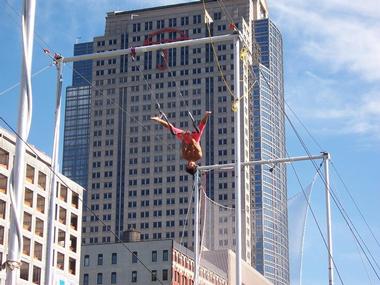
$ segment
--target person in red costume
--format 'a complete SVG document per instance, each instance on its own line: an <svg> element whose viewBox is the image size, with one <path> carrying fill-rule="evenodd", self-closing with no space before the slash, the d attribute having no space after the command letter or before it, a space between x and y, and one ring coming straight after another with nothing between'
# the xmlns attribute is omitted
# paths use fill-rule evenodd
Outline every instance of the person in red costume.
<svg viewBox="0 0 380 285"><path fill-rule="evenodd" d="M187 130L185 131L181 129L175 127L170 123L168 121L166 117L162 118L157 116L150 118L154 121L169 129L173 135L175 135L181 142L181 157L187 161L186 170L189 173L193 175L196 173L197 167L196 162L202 158L202 149L200 145L200 141L204 130L206 126L208 118L211 113L210 111L206 111L205 115L199 123L196 131L192 131Z"/></svg>

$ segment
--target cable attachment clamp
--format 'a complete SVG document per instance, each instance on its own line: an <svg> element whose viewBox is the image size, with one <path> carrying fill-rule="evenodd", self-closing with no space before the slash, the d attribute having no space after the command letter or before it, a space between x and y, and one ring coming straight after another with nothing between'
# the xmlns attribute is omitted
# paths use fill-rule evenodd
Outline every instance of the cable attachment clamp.
<svg viewBox="0 0 380 285"><path fill-rule="evenodd" d="M1 265L0 270L9 269L10 271L14 271L15 269L19 269L21 266L21 262L19 261L8 260L6 261Z"/></svg>
<svg viewBox="0 0 380 285"><path fill-rule="evenodd" d="M133 47L131 47L130 50L130 54L133 61L137 60L136 59L136 49Z"/></svg>
<svg viewBox="0 0 380 285"><path fill-rule="evenodd" d="M236 112L238 111L239 103L239 99L233 99L233 101L231 107L232 112Z"/></svg>

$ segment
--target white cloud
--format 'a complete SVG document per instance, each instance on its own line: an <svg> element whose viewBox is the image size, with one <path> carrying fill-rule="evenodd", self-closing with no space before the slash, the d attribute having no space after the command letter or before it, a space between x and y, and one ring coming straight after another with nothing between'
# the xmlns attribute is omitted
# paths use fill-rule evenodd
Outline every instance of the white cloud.
<svg viewBox="0 0 380 285"><path fill-rule="evenodd" d="M295 106L296 111L303 119L307 120L309 125L321 132L325 133L339 135L355 134L365 137L368 141L373 140L377 141L380 140L380 92L376 90L372 90L365 94L350 94L342 92L347 96L338 96L334 93L338 89L336 83L327 88L326 87L308 97L308 100L301 100L300 94L306 94L299 90L292 96L288 99L290 106Z"/></svg>
<svg viewBox="0 0 380 285"><path fill-rule="evenodd" d="M318 1L304 0L289 0L285 1L272 1L272 11L276 16L275 20L280 27L284 36L284 40L293 50L285 50L287 72L293 75L291 79L286 81L288 102L313 129L333 135L356 135L361 143L371 141L375 143L380 140L380 43L380 11L376 2L371 0L356 1L336 0L322 0ZM290 58L287 54L297 55Z"/></svg>
<svg viewBox="0 0 380 285"><path fill-rule="evenodd" d="M325 1L304 1L293 0L285 2L277 1L273 1L272 6L278 14L284 28L290 30L294 38L302 36L302 42L300 42L300 50L317 60L324 63L332 71L348 70L354 73L361 78L370 81L380 80L380 41L378 40L380 36L380 10L376 8L368 1L364 5L353 3L346 5L346 1L341 0ZM369 16L363 17L366 12Z"/></svg>

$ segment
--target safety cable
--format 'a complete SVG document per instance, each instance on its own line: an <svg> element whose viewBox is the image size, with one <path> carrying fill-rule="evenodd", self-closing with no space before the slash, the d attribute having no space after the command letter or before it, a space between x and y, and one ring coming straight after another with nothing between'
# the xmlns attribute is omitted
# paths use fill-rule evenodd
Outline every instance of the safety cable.
<svg viewBox="0 0 380 285"><path fill-rule="evenodd" d="M379 241L376 237L373 231L369 225L364 215L360 209L357 203L349 190L347 185L344 181L341 175L336 167L334 162L331 159L331 164L334 170L342 184L343 184L344 188L353 202L355 206L361 217L365 223L371 234L377 245L380 247L380 245Z"/></svg>
<svg viewBox="0 0 380 285"><path fill-rule="evenodd" d="M10 3L5 2L8 4Z"/></svg>
<svg viewBox="0 0 380 285"><path fill-rule="evenodd" d="M366 258L377 277L380 281L380 277L374 266L371 261L360 242L359 242L358 238L354 232L353 227L354 226L351 220L348 216L343 207L334 193L333 189L330 186L330 195L337 207L339 211L346 223L350 231L354 237L358 244L362 250ZM306 152L309 157L311 157L311 154L309 150L304 141L297 130L285 111L283 106L278 101L279 99L274 95L273 86L270 85L265 76L259 68L259 71L264 79L271 92L272 96L276 99L285 117L288 121L292 129L295 133L302 146ZM318 171L320 177L324 184L327 185L325 179L321 173ZM378 264L369 250L369 253L372 258L377 266L378 268ZM317 168L316 164L312 159L311 162L317 171ZM363 242L366 248L367 247L364 241ZM351 221L351 225L350 222L348 222Z"/></svg>
<svg viewBox="0 0 380 285"><path fill-rule="evenodd" d="M169 77L173 78L174 80L175 86L179 95L180 95L183 99L184 97L181 90L179 89L179 85L177 79L176 81L176 76L174 72L171 70L170 65L167 58L165 57L163 52L162 51L161 55L165 63L170 75ZM194 129L199 133L201 132L195 122L195 120L190 110L187 110L187 112L192 122ZM185 102L187 107L189 105L187 100L183 101Z"/></svg>
<svg viewBox="0 0 380 285"><path fill-rule="evenodd" d="M3 121L6 126L25 144L35 156L35 158L40 159L38 160L44 161L44 160L34 149L29 143L22 139L20 135L17 132L4 118L0 116L0 120ZM128 251L142 264L144 268L152 274L152 270L144 263L140 257L136 254L126 245L124 241L119 238L114 231L110 230L109 231L115 238L118 243L121 243L124 248ZM95 217L97 222L98 222L104 226L108 227L110 225L108 225L102 220L99 217L91 208L84 204L83 200L78 194L78 199L81 201L83 206ZM57 178L61 183L63 185L69 189L71 189L62 178L50 165L47 165L47 166L52 174L57 177ZM165 284L157 277L156 277L158 282L163 285ZM88 192L86 189L82 188L83 191L87 191ZM51 195L51 193L48 194Z"/></svg>
<svg viewBox="0 0 380 285"><path fill-rule="evenodd" d="M329 257L332 259L334 267L338 275L338 277L342 285L343 284L344 285L344 283L339 270L335 261L335 259L332 255L330 251L325 237L323 233L320 225L318 221L315 213L308 198L304 188L303 187L299 176L295 168L293 163L290 163L290 164L295 175L298 183L301 189L304 196L305 200L312 215L314 221L318 229L318 231L322 239L327 251ZM322 161L317 169L316 169L318 174L323 164L323 162ZM288 154L287 152L287 156L289 156Z"/></svg>
<svg viewBox="0 0 380 285"><path fill-rule="evenodd" d="M221 75L221 78L228 91L233 103L234 104L245 96L244 94L239 98L235 98L234 94L229 85L221 67L221 66L215 46L211 38L211 34L210 23L206 21L206 25L208 30L208 36L210 39L210 44L212 48L214 58L215 58L218 70ZM248 72L253 82L249 88L247 94L253 89L257 82L257 80L255 77L254 73L252 73L248 68ZM227 10L227 14L231 20L231 22L234 26L234 30L238 31L240 38L241 36L241 31L237 28L235 24L233 24L233 20L231 16L229 15ZM203 7L204 11L205 16L207 12L205 1L205 0L202 0ZM253 56L252 52L250 55ZM256 47L255 43L254 46ZM260 50L259 53L257 54L260 54ZM240 50L239 53L241 52Z"/></svg>
<svg viewBox="0 0 380 285"><path fill-rule="evenodd" d="M16 8L15 9L12 5L9 1L10 0L4 0L3 2L10 8L17 17L17 19L13 18L12 18L13 20L16 24L21 30L21 25L19 21L19 16L21 19L22 15ZM40 46L41 49L48 48L49 50L53 50L49 47L49 45L37 31L37 28L34 33L37 40L39 40L35 43Z"/></svg>
<svg viewBox="0 0 380 285"><path fill-rule="evenodd" d="M362 250L366 258L377 277L380 281L380 277L379 275L363 247L359 241L348 219L345 215L345 213L337 199L334 194L334 190L330 187L330 195L337 207L339 211L346 223L351 233L354 237L358 244ZM299 140L300 141L302 146L307 153L308 156L311 157L311 154L308 149L302 138L300 136L298 132L292 122L288 119L288 121ZM324 184L327 185L325 180L322 174L318 171L320 177ZM317 170L316 165L314 161L312 159L311 161L312 163ZM286 113L285 116L287 117ZM372 256L371 252L370 255Z"/></svg>
<svg viewBox="0 0 380 285"><path fill-rule="evenodd" d="M156 108L160 114L161 117L164 118L164 119L168 125L170 131L173 136L175 136L177 135L173 128L172 124L169 121L166 115L161 109L160 103L159 103L157 97L156 99L154 95L150 84L148 82L140 68L140 65L136 65L137 70L139 71L143 79L147 85L149 90L151 93L151 98L152 96L155 100L155 104ZM136 62L137 64L136 54L137 53L133 52L134 48L131 48L131 54L132 62Z"/></svg>
<svg viewBox="0 0 380 285"><path fill-rule="evenodd" d="M11 91L20 85L20 82L18 82L16 83L11 86L0 92L0 96L4 95L9 92ZM32 78L42 73L54 65L50 64L44 67L32 74Z"/></svg>
<svg viewBox="0 0 380 285"><path fill-rule="evenodd" d="M264 74L263 76L262 73L260 66L259 69L259 70L262 76L265 80L267 84L270 89L272 94L276 100L280 100L274 95L274 92L271 85L268 82ZM296 132L294 126L290 120L290 119L285 112L285 110L282 110L286 118L290 123L294 131ZM297 136L300 141L302 141L302 139L297 132ZM206 11L205 4L203 0L204 8L205 12ZM305 149L306 145L303 143L302 143ZM283 108L280 103L281 109L283 109ZM310 153L307 154L310 156ZM251 74L255 74L254 72ZM232 19L231 16L230 18ZM342 212L341 214L343 215ZM219 1L218 2L219 4ZM228 14L228 11L227 12ZM335 202L336 204L336 201Z"/></svg>
<svg viewBox="0 0 380 285"><path fill-rule="evenodd" d="M191 191L191 195L189 203L187 210L185 221L184 225L183 226L180 242L181 246L182 245L184 234L186 228L189 224L189 215L191 211L191 206L193 202L194 194L194 192L195 190L193 186L193 191Z"/></svg>
<svg viewBox="0 0 380 285"><path fill-rule="evenodd" d="M119 104L115 104L122 112L126 114L129 118L130 119L141 126L144 132L145 131L149 131L141 121L137 119L131 114L123 107ZM69 69L70 69L84 80L92 87L96 87L95 83L90 82L90 81L73 67L72 68L69 64ZM150 90L152 99L154 98L156 102L156 106L159 110L160 106L160 105L155 97L149 83L147 81L145 78L146 77L143 77L146 83L148 83L149 85L148 85ZM153 136L160 141L163 139L157 135ZM100 95L104 95L104 90L102 89L97 90L102 94ZM174 148L173 146L169 146L170 150L174 150Z"/></svg>
<svg viewBox="0 0 380 285"><path fill-rule="evenodd" d="M353 196L347 186L347 185L338 171L337 167L335 165L331 159L331 164L338 177L342 184L345 190L349 196L360 216L364 222L366 226L370 232L372 237L375 241L378 246L380 247L380 243L378 239L376 237L373 231L362 212L358 204L355 200ZM286 101L285 102L285 103L287 107L292 113L300 124L305 130L309 136L317 146L321 149L323 149L319 143L309 130L301 120L296 113Z"/></svg>
<svg viewBox="0 0 380 285"><path fill-rule="evenodd" d="M215 46L211 39L211 34L210 23L206 22L206 24L208 31L208 36L210 39L210 44L212 48L213 52L214 59L215 59L218 70L230 96L231 96L232 101L236 100L233 92L230 86L227 82L226 78L224 74L219 60L216 51ZM205 16L207 11L206 9L205 0L202 0Z"/></svg>

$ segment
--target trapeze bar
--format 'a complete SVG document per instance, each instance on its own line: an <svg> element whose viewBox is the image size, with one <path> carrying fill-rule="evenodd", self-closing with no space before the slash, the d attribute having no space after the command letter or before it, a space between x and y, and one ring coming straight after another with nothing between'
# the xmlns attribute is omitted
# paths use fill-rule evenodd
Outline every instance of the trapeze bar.
<svg viewBox="0 0 380 285"><path fill-rule="evenodd" d="M83 55L71 57L67 57L63 58L63 62L65 63L97 59L113 57L130 54L132 52L137 54L150 51L154 51L172 48L186 46L190 46L211 43L226 42L224 41L232 40L240 35L234 34L230 34L226 35L222 35L218 36L195 39L191 39L182 41L171 42L145 46L133 47L126 49L122 49L97 53Z"/></svg>
<svg viewBox="0 0 380 285"><path fill-rule="evenodd" d="M284 158L269 160L263 160L244 162L241 163L242 166L260 165L269 164L283 163L301 161L311 160L315 160L329 158L329 154L327 153L321 153L323 154L312 156L304 156L296 157ZM200 171L205 171L215 169L229 170L233 170L235 165L235 163L230 163L226 164L220 164L205 166L199 166L198 169Z"/></svg>

